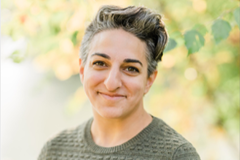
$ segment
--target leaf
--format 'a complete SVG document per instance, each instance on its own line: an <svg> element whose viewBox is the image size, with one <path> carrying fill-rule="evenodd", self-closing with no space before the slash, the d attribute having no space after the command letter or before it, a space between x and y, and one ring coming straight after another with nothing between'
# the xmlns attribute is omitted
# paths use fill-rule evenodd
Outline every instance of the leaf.
<svg viewBox="0 0 240 160"><path fill-rule="evenodd" d="M200 24L196 24L193 28L193 30L196 30L203 35L205 35L208 31L206 27L204 25Z"/></svg>
<svg viewBox="0 0 240 160"><path fill-rule="evenodd" d="M77 38L78 32L78 31L75 31L72 35L71 40L75 46L78 42Z"/></svg>
<svg viewBox="0 0 240 160"><path fill-rule="evenodd" d="M18 63L22 62L24 59L25 58L23 54L20 54L22 53L18 50L16 51L15 51L8 57L14 61L12 62Z"/></svg>
<svg viewBox="0 0 240 160"><path fill-rule="evenodd" d="M177 46L177 43L174 39L170 38L169 38L166 48L164 49L164 53L169 51L173 49Z"/></svg>
<svg viewBox="0 0 240 160"><path fill-rule="evenodd" d="M188 54L191 54L196 52L200 50L199 49L204 45L205 40L201 33L197 32L199 31L193 30L189 30L191 31L187 31L184 35L185 45L186 46L188 50Z"/></svg>
<svg viewBox="0 0 240 160"><path fill-rule="evenodd" d="M229 23L226 21L221 19L217 19L219 20L216 20L212 26L212 33L214 37L214 39L216 43L217 44L223 40L227 38L228 38L229 34L230 30L231 32L231 27Z"/></svg>
<svg viewBox="0 0 240 160"><path fill-rule="evenodd" d="M177 45L181 46L182 45L184 44L183 34L178 30L176 31L174 31L174 32L170 34L170 37L176 41Z"/></svg>
<svg viewBox="0 0 240 160"><path fill-rule="evenodd" d="M240 8L236 8L238 9L235 9L233 13L234 15L234 17L240 29Z"/></svg>

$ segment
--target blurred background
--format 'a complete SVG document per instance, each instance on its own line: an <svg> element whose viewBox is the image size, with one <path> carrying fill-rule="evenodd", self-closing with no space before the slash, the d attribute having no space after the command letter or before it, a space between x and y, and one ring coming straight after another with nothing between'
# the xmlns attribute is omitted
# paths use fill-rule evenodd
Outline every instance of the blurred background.
<svg viewBox="0 0 240 160"><path fill-rule="evenodd" d="M170 38L162 60L158 65L159 74L151 90L145 97L144 101L146 110L153 115L162 119L180 133L194 145L203 160L235 160L239 158L239 117L240 113L239 100L239 76L240 14L239 1L235 0L183 0L179 1L173 0L87 0L1 0L1 160L28 160L37 159L41 149L47 140L63 129L75 127L92 116L90 104L83 90L78 73L78 53L83 34L85 29L93 18L99 7L105 4L112 4L124 7L131 5L136 5L148 7L161 14L168 30Z"/></svg>

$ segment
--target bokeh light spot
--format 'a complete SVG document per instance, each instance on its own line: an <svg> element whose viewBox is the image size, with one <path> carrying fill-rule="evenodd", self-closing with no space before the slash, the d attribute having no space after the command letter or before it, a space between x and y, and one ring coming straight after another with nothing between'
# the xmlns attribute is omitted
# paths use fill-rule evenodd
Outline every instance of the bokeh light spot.
<svg viewBox="0 0 240 160"><path fill-rule="evenodd" d="M198 12L201 13L205 11L207 7L206 1L202 0L193 0L193 9Z"/></svg>
<svg viewBox="0 0 240 160"><path fill-rule="evenodd" d="M176 61L175 60L174 56L170 55L171 54L167 54L162 57L162 62L161 62L163 67L168 68L172 68L175 64Z"/></svg>
<svg viewBox="0 0 240 160"><path fill-rule="evenodd" d="M193 68L187 68L184 73L186 79L191 80L195 80L197 77L197 71Z"/></svg>
<svg viewBox="0 0 240 160"><path fill-rule="evenodd" d="M71 77L72 75L72 70L70 66L66 64L61 64L59 65L54 69L56 77L60 80L65 80Z"/></svg>

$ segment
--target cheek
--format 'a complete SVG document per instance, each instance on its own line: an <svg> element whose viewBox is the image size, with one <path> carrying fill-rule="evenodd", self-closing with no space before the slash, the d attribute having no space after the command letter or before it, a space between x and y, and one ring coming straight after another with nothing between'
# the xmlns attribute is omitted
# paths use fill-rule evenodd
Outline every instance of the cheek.
<svg viewBox="0 0 240 160"><path fill-rule="evenodd" d="M90 100L93 99L94 99L96 92L95 92L97 87L102 81L103 78L102 78L101 74L97 73L93 73L95 72L93 71L88 70L87 72L86 70L83 86L86 94Z"/></svg>
<svg viewBox="0 0 240 160"><path fill-rule="evenodd" d="M132 79L125 80L125 84L127 85L126 88L127 86L129 93L130 91L131 96L136 96L143 95L143 94L145 87L145 82L142 81L144 80L137 78L130 78Z"/></svg>
<svg viewBox="0 0 240 160"><path fill-rule="evenodd" d="M85 85L92 85L100 83L103 79L103 74L102 74L99 72L97 72L93 70L88 70L87 72L86 70L85 76L85 80L84 78Z"/></svg>

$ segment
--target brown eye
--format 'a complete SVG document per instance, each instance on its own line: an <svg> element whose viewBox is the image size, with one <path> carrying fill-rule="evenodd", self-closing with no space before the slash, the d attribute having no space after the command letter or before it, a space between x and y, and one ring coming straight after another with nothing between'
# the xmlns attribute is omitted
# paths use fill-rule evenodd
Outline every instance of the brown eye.
<svg viewBox="0 0 240 160"><path fill-rule="evenodd" d="M101 61L97 61L93 63L93 65L100 66L106 67L105 66L107 65L103 62Z"/></svg>
<svg viewBox="0 0 240 160"><path fill-rule="evenodd" d="M139 72L139 70L137 68L133 67L127 67L126 70L130 72Z"/></svg>

